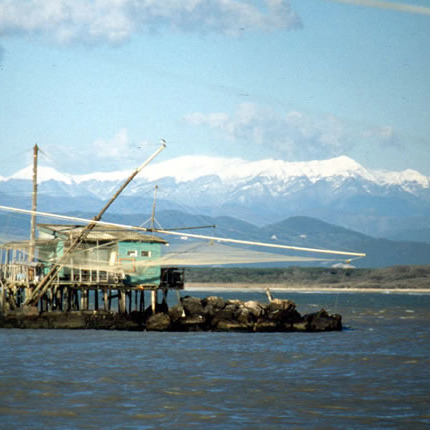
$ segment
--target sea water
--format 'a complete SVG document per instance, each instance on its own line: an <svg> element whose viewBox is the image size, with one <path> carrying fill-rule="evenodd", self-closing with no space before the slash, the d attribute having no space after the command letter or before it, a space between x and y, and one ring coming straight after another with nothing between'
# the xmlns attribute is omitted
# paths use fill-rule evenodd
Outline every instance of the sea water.
<svg viewBox="0 0 430 430"><path fill-rule="evenodd" d="M430 295L341 293L337 294L323 294L275 293L276 297L294 299L301 314L321 309L342 314L345 328L342 332L312 333L173 333L66 330L0 330L0 429L42 428L59 429L84 428L141 429L164 428L280 428L284 427L377 428L393 428L430 427ZM205 292L192 292L193 296L217 295L229 298L266 300L264 292Z"/></svg>

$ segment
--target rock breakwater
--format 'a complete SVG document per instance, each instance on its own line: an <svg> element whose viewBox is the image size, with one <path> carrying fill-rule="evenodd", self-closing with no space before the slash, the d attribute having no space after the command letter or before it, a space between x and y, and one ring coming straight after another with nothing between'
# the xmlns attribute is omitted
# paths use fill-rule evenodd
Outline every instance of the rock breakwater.
<svg viewBox="0 0 430 430"><path fill-rule="evenodd" d="M180 299L179 303L169 308L165 302L156 306L154 313L150 306L143 312L121 313L101 310L73 311L64 312L60 311L40 312L35 308L25 308L0 314L0 328L47 329L99 329L103 330L152 331L182 331L257 332L316 332L342 330L341 315L330 315L323 309L317 312L301 316L296 309L295 303L289 300L272 299L266 304L255 301L227 300L214 296L207 297L203 299L187 296Z"/></svg>
<svg viewBox="0 0 430 430"><path fill-rule="evenodd" d="M330 315L323 309L317 312L302 316L296 309L295 303L290 300L273 299L267 304L262 304L256 301L224 300L220 297L212 296L201 299L194 297L186 296L176 305L161 312L157 312L148 316L146 320L146 330L151 331L226 331L259 332L316 332L342 330L341 315Z"/></svg>

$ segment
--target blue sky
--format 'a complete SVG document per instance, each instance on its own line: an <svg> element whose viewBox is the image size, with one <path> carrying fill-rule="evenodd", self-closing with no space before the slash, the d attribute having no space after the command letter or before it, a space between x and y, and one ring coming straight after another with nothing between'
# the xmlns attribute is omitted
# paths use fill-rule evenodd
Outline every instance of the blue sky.
<svg viewBox="0 0 430 430"><path fill-rule="evenodd" d="M162 1L142 0L0 0L0 176L6 176L30 163L32 146L37 142L45 155L45 161L67 173L83 173L135 167L157 148L160 138L166 139L168 146L159 159L195 154L243 158L253 160L268 158L298 161L348 155L366 167L393 170L412 168L430 176L430 6L426 0L393 2L382 0L166 0Z"/></svg>

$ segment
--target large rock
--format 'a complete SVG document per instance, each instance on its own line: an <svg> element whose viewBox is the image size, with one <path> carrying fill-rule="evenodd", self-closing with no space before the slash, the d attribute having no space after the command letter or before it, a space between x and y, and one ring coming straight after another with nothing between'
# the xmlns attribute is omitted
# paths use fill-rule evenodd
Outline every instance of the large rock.
<svg viewBox="0 0 430 430"><path fill-rule="evenodd" d="M336 314L330 315L323 309L315 313L307 314L303 318L307 327L307 331L311 331L315 332L326 331L342 330L341 315Z"/></svg>
<svg viewBox="0 0 430 430"><path fill-rule="evenodd" d="M285 324L285 323L292 324L302 321L303 317L298 313L294 306L289 308L266 311L265 315L268 320L274 321L278 323Z"/></svg>
<svg viewBox="0 0 430 430"><path fill-rule="evenodd" d="M248 302L244 302L244 307L256 318L258 318L263 315L265 311L263 306L259 303L256 301L246 301Z"/></svg>
<svg viewBox="0 0 430 430"><path fill-rule="evenodd" d="M273 299L266 307L266 308L269 312L277 310L295 309L296 305L293 301L289 300L277 299Z"/></svg>
<svg viewBox="0 0 430 430"><path fill-rule="evenodd" d="M296 309L296 306L294 302L290 300L273 299L265 308L263 314L267 321L274 323L277 331L295 331L293 325L302 321L303 319Z"/></svg>
<svg viewBox="0 0 430 430"><path fill-rule="evenodd" d="M215 296L211 296L204 298L202 301L203 306L205 307L210 306L214 309L221 309L225 307L226 303L222 298Z"/></svg>
<svg viewBox="0 0 430 430"><path fill-rule="evenodd" d="M175 323L186 316L186 314L182 304L179 304L175 305L169 309L168 313L171 319L172 323L176 324Z"/></svg>
<svg viewBox="0 0 430 430"><path fill-rule="evenodd" d="M151 331L168 331L171 327L171 320L168 314L162 313L152 314L147 320L146 323L146 330Z"/></svg>
<svg viewBox="0 0 430 430"><path fill-rule="evenodd" d="M208 320L205 313L203 312L203 308L198 306L194 306L195 302L188 300L186 301L187 309L181 304L176 305L169 309L169 314L172 324L171 329L177 331L198 331L207 330ZM196 312L201 309L200 313Z"/></svg>
<svg viewBox="0 0 430 430"><path fill-rule="evenodd" d="M249 309L243 306L240 306L236 311L234 314L234 317L236 321L247 326L252 327L254 323L257 319Z"/></svg>
<svg viewBox="0 0 430 430"><path fill-rule="evenodd" d="M186 314L187 315L202 315L203 313L203 307L201 299L193 297L187 296L181 299L181 303L183 307Z"/></svg>
<svg viewBox="0 0 430 430"><path fill-rule="evenodd" d="M211 325L211 326L215 328L218 327L219 323L222 322L227 322L232 323L236 321L235 316L236 311L237 311L239 306L236 304L227 304L224 308L217 311L212 318Z"/></svg>

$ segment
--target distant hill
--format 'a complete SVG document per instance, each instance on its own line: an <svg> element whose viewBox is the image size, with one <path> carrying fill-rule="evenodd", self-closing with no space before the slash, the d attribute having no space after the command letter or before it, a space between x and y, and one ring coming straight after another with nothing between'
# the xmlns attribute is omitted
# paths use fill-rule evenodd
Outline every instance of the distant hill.
<svg viewBox="0 0 430 430"><path fill-rule="evenodd" d="M262 228L267 232L267 236L276 235L280 240L294 242L299 246L309 246L342 250L347 251L360 251L367 254L366 258L353 263L359 267L381 267L395 265L414 264L423 265L430 264L430 244L408 241L395 241L384 239L376 239L366 235L312 218L306 217L292 217L278 223Z"/></svg>
<svg viewBox="0 0 430 430"><path fill-rule="evenodd" d="M387 234L390 239L399 241L405 241L409 240L423 242L430 244L430 228L414 228L416 229L410 228L412 229L403 230L396 232Z"/></svg>

